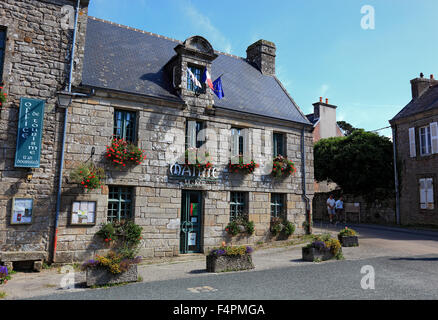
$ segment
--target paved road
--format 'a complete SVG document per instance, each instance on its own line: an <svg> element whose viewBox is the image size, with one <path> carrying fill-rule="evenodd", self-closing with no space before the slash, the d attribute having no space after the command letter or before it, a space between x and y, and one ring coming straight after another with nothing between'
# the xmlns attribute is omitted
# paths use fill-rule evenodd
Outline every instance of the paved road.
<svg viewBox="0 0 438 320"><path fill-rule="evenodd" d="M240 299L405 299L438 299L438 233L430 232L413 232L400 229L363 226L354 226L360 234L360 247L342 249L347 260L312 263L301 261L301 251L299 247L271 249L253 253L256 270L252 271L215 274L205 273L205 258L182 263L172 264L143 266L140 272L145 282L106 289L87 290L83 289L75 289L71 292L58 291L54 294L36 297L40 299L181 299L221 299L225 300ZM366 265L372 266L375 272L375 289L362 290L361 279L366 274L361 274L361 268ZM315 228L315 232L338 231L342 226L326 228Z"/></svg>
<svg viewBox="0 0 438 320"><path fill-rule="evenodd" d="M38 299L66 299L70 300L79 299L113 299L132 300L169 299L212 300L255 299L259 300L318 299L438 299L438 255L432 255L401 258L384 257L356 260L335 261L322 263L306 263L296 266L258 271L215 274L202 277L178 279L134 284L106 289L91 290L40 297ZM365 264L373 267L375 272L374 289L362 290L361 283L362 276L361 269Z"/></svg>

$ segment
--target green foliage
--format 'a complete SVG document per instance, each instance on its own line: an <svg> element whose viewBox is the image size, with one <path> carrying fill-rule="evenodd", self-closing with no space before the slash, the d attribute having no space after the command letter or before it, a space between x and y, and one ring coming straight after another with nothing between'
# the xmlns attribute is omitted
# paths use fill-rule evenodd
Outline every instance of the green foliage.
<svg viewBox="0 0 438 320"><path fill-rule="evenodd" d="M0 86L0 109L3 108L7 100L7 94L3 92L3 88L4 87Z"/></svg>
<svg viewBox="0 0 438 320"><path fill-rule="evenodd" d="M239 217L229 222L230 223L226 226L225 230L229 235L234 236L244 232L248 235L250 235L254 234L255 230L255 226L253 221L249 221L247 217L245 216L243 217Z"/></svg>
<svg viewBox="0 0 438 320"><path fill-rule="evenodd" d="M354 195L366 195L371 193L378 189L392 191L394 187L393 154L393 146L389 138L381 136L377 134L365 131L361 129L357 129L350 135L346 137L335 137L326 139L322 139L315 144L314 151L315 179L318 181L330 180L336 183L342 188L345 193L350 193Z"/></svg>
<svg viewBox="0 0 438 320"><path fill-rule="evenodd" d="M343 130L346 136L350 135L353 132L358 129L354 127L350 124L344 121L337 121L338 126Z"/></svg>
<svg viewBox="0 0 438 320"><path fill-rule="evenodd" d="M271 218L271 232L273 236L278 236L276 235L282 234L287 237L291 236L295 231L295 225L293 224L289 221L283 218L277 217L275 218Z"/></svg>
<svg viewBox="0 0 438 320"><path fill-rule="evenodd" d="M354 230L350 228L346 227L340 231L338 235L338 236L342 237L343 236L356 236L357 234L358 233Z"/></svg>
<svg viewBox="0 0 438 320"><path fill-rule="evenodd" d="M84 187L87 191L99 188L99 187L103 187L105 177L105 173L103 168L97 167L92 163L82 163L71 171L70 175L70 179L74 182L79 184Z"/></svg>
<svg viewBox="0 0 438 320"><path fill-rule="evenodd" d="M297 171L293 162L287 159L287 157L284 157L280 155L273 160L273 164L272 175L277 178L282 177L287 177L295 173Z"/></svg>
<svg viewBox="0 0 438 320"><path fill-rule="evenodd" d="M121 220L104 224L101 228L96 234L100 238L107 243L114 242L118 248L118 252L125 258L133 259L137 253L139 244L140 244L142 237L141 235L142 231L142 227L136 224L130 220Z"/></svg>

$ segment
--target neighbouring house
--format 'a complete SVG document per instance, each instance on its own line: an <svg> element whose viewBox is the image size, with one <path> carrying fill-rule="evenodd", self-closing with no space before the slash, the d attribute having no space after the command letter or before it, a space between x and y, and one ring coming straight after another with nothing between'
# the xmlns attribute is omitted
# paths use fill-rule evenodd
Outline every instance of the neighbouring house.
<svg viewBox="0 0 438 320"><path fill-rule="evenodd" d="M270 240L270 222L272 217L282 216L295 224L299 233L305 232L304 223L310 219L310 206L313 196L313 127L275 75L276 46L271 41L259 40L248 47L245 58L216 51L205 37L194 36L182 41L87 16L88 1L81 1L75 48L74 64L70 64L73 30L65 25L65 15L73 13L77 1L57 0L43 1L7 0L0 3L0 68L7 99L1 110L0 161L0 261L9 264L22 261L47 260L64 263L88 259L106 247L94 236L103 223L130 218L143 227L143 240L140 255L147 257L164 257L195 252L206 252L223 241L249 244ZM114 137L131 143L145 152L146 158L141 164L118 168L105 154ZM102 188L86 191L82 185L70 179L70 173L83 163L92 163L104 169L106 177ZM255 234L231 240L225 229L229 221L243 215L255 223ZM296 172L288 177L276 178L270 173L275 155L284 155L295 164ZM229 171L229 161L235 156L254 161L261 166L249 175ZM198 150L198 156L208 152L209 166L186 165L186 150ZM220 76L225 96L220 100L202 80L207 71L214 80ZM63 92L70 83L72 88L71 94Z"/></svg>
<svg viewBox="0 0 438 320"><path fill-rule="evenodd" d="M314 128L313 133L313 139L314 143L318 142L321 139L332 137L341 137L345 135L342 130L337 123L336 116L336 112L337 106L328 103L328 99L325 99L325 104L322 99L324 98L320 97L319 102L313 103L314 109L314 113L305 115L308 119L313 125ZM329 192L336 189L337 187L336 183L325 181L318 182L314 181L314 192Z"/></svg>
<svg viewBox="0 0 438 320"><path fill-rule="evenodd" d="M422 73L420 77L411 80L412 99L390 122L393 132L393 137L396 149L396 157L399 174L399 197L400 223L407 225L438 225L438 150L438 81L434 79L433 75L426 79Z"/></svg>

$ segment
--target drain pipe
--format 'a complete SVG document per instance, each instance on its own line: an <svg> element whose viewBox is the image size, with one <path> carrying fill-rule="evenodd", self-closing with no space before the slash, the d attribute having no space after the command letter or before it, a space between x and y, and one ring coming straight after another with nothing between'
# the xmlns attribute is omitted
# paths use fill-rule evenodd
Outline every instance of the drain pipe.
<svg viewBox="0 0 438 320"><path fill-rule="evenodd" d="M395 184L396 202L396 224L399 225L400 223L400 209L399 188L398 173L397 166L397 162L396 141L396 128L395 124L392 128L393 146L393 158L394 164L393 162L394 170L394 180Z"/></svg>
<svg viewBox="0 0 438 320"><path fill-rule="evenodd" d="M58 234L58 227L59 215L61 200L62 185L64 160L65 146L66 134L68 118L68 105L65 109L64 122L63 131L62 146L60 164L59 180L57 196L56 209L54 227L53 251L52 254L52 262L55 262ZM70 69L68 81L67 92L71 94L72 80L74 65L75 49L77 29L78 18L80 7L80 0L77 0L77 4L76 8L73 34L71 55L70 60Z"/></svg>
<svg viewBox="0 0 438 320"><path fill-rule="evenodd" d="M307 229L308 234L312 234L312 219L310 209L310 200L306 193L306 167L305 146L305 129L303 126L301 134L301 151L302 173L302 180L303 198L305 202L306 208L306 215L308 226L308 231Z"/></svg>

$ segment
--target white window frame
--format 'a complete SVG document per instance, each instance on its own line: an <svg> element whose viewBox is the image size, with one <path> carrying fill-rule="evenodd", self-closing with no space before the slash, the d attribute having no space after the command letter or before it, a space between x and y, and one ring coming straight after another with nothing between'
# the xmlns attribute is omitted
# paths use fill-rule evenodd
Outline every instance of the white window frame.
<svg viewBox="0 0 438 320"><path fill-rule="evenodd" d="M431 146L432 148L431 139L431 132L429 124L428 126L424 126L419 128L419 141L420 155L422 156L426 156L431 154L432 153ZM424 142L423 140L423 136L425 140Z"/></svg>
<svg viewBox="0 0 438 320"><path fill-rule="evenodd" d="M432 178L420 178L419 181L420 204L420 209L425 210L434 210L435 208L434 193L434 179Z"/></svg>

